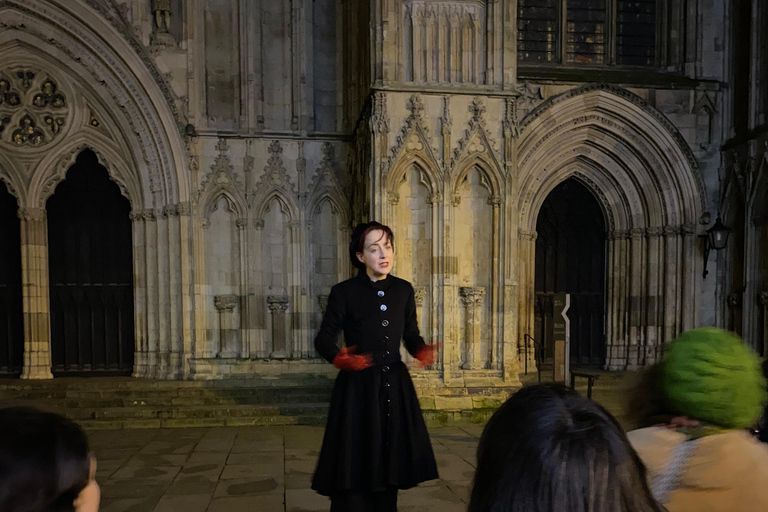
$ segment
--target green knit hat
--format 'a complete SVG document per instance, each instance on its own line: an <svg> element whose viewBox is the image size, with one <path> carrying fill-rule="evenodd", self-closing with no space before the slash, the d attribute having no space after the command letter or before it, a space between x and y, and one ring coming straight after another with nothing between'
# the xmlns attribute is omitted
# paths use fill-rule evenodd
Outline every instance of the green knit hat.
<svg viewBox="0 0 768 512"><path fill-rule="evenodd" d="M664 363L663 388L674 412L718 426L731 429L750 427L761 416L763 405L766 399L766 382L763 376L759 359L735 334L716 328L709 327L687 331L669 345Z"/></svg>

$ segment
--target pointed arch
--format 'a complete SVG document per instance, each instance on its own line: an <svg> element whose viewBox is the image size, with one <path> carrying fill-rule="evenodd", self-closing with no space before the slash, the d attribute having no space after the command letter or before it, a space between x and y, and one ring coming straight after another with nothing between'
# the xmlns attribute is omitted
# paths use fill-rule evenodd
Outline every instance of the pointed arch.
<svg viewBox="0 0 768 512"><path fill-rule="evenodd" d="M291 196L286 194L284 190L278 188L274 188L265 192L258 201L255 202L254 211L254 218L257 223L263 222L267 211L274 198L279 202L284 213L288 214L290 223L298 221L300 217L299 213L300 209L295 199Z"/></svg>
<svg viewBox="0 0 768 512"><path fill-rule="evenodd" d="M634 195L642 198L643 219L639 219L647 226L658 219L652 219L654 212L664 211L664 218L657 220L661 224L695 224L706 206L706 193L696 160L686 142L672 124L660 113L640 98L626 90L611 86L590 84L555 96L532 111L521 123L522 130L518 150L518 174L521 185L521 220L526 229L535 229L535 218L529 207L535 196L542 194L541 183L545 176L554 173L568 173L563 161L578 156L611 162L612 172L621 171L627 179L622 181L622 189L634 189ZM630 219L626 219L625 225L632 226Z"/></svg>
<svg viewBox="0 0 768 512"><path fill-rule="evenodd" d="M140 209L141 201L143 194L140 181L124 159L120 150L105 135L80 132L55 147L39 162L33 171L28 189L29 207L44 208L47 200L54 192L57 184L66 178L66 174L75 162L79 154L86 150L92 151L96 155L99 164L106 168L110 178L119 186L122 195L131 202L133 211Z"/></svg>
<svg viewBox="0 0 768 512"><path fill-rule="evenodd" d="M452 196L458 194L461 185L467 176L472 170L477 169L487 181L490 187L490 195L499 197L503 196L504 186L504 178L495 166L485 158L475 157L464 159L459 172L454 173L450 181L450 189Z"/></svg>
<svg viewBox="0 0 768 512"><path fill-rule="evenodd" d="M108 113L108 119L99 119L124 139L125 152L122 159L138 183L140 194L131 193L135 209L158 207L189 200L190 192L186 153L180 130L182 125L172 96L151 61L130 33L118 31L119 24L110 22L116 15L106 7L90 5L85 2L50 2L39 0L20 1L10 0L0 5L0 17L8 27L0 33L0 60L7 63L33 64L42 68L62 74L77 89L76 96L86 96L91 103L99 105L100 110Z"/></svg>
<svg viewBox="0 0 768 512"><path fill-rule="evenodd" d="M227 202L231 211L235 214L238 219L246 219L246 209L244 205L244 200L240 197L236 190L232 190L229 188L217 187L209 191L202 203L203 207L201 211L203 219L209 220L212 213L216 210L220 199L223 197Z"/></svg>

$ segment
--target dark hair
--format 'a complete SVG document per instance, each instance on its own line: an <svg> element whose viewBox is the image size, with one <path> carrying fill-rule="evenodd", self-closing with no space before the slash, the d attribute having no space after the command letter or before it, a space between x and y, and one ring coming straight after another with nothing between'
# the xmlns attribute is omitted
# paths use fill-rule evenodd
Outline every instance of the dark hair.
<svg viewBox="0 0 768 512"><path fill-rule="evenodd" d="M74 510L73 502L89 483L91 462L87 438L82 429L71 421L56 414L43 412L29 408L13 407L0 410L0 511L5 512L70 512Z"/></svg>
<svg viewBox="0 0 768 512"><path fill-rule="evenodd" d="M366 236L372 231L377 230L382 230L388 238L391 244L394 245L394 236L392 230L387 226L374 221L366 223L361 223L356 226L352 232L349 248L349 255L351 264L360 270L365 270L365 264L359 261L357 257L357 252L363 252L365 240Z"/></svg>
<svg viewBox="0 0 768 512"><path fill-rule="evenodd" d="M482 434L477 452L477 467L468 512L660 512L664 509L655 502L647 485L645 468L616 421L604 408L561 385L535 385L519 390L491 417Z"/></svg>

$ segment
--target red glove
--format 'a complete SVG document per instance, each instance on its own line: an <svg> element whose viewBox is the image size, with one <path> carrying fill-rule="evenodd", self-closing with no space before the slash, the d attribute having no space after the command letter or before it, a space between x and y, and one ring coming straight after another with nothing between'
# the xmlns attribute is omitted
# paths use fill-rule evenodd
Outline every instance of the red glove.
<svg viewBox="0 0 768 512"><path fill-rule="evenodd" d="M413 356L420 362L422 367L430 366L434 363L436 350L437 350L438 346L437 344L433 345L425 345L418 350Z"/></svg>
<svg viewBox="0 0 768 512"><path fill-rule="evenodd" d="M356 349L355 345L350 347L343 347L333 359L332 364L337 368L341 370L352 371L359 371L367 368L372 365L372 358L370 354L354 355L353 353Z"/></svg>

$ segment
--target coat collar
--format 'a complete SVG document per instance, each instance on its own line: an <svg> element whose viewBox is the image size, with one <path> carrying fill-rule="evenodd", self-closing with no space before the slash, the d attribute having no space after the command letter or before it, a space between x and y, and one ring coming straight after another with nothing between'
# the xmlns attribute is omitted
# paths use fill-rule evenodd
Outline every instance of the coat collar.
<svg viewBox="0 0 768 512"><path fill-rule="evenodd" d="M379 280L375 282L370 279L364 270L361 270L358 274L357 278L364 286L372 288L378 290L386 290L390 287L394 280L394 279L390 274L384 279Z"/></svg>

